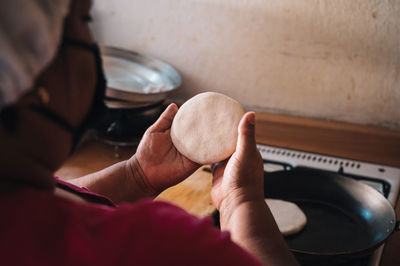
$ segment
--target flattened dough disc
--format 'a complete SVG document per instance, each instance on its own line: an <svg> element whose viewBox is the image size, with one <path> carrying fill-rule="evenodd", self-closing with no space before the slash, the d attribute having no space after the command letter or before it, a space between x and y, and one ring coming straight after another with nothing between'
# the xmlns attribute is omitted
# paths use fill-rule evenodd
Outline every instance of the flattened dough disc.
<svg viewBox="0 0 400 266"><path fill-rule="evenodd" d="M173 121L171 129L171 135L172 141L177 150L185 156L195 162L202 164L212 164L224 160L234 152L238 134L238 125L241 119L244 114L244 110L240 103L225 95L213 92L206 92L197 95L190 99L181 106Z"/></svg>
<svg viewBox="0 0 400 266"><path fill-rule="evenodd" d="M307 222L307 218L301 209L294 203L282 200L274 199L265 199L266 202L270 209L279 229L283 235L289 235L294 234L302 230L305 226Z"/></svg>

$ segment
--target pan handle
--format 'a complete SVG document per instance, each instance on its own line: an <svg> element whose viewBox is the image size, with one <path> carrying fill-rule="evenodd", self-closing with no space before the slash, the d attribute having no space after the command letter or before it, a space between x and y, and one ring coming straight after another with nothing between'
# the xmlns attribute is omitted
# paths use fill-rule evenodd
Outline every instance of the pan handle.
<svg viewBox="0 0 400 266"><path fill-rule="evenodd" d="M394 230L396 231L400 231L400 221L396 221L396 224Z"/></svg>

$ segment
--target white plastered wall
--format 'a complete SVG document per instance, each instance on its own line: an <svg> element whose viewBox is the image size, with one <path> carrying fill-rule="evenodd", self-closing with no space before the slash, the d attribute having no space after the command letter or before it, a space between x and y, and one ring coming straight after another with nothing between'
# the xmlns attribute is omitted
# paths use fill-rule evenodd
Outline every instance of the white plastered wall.
<svg viewBox="0 0 400 266"><path fill-rule="evenodd" d="M174 66L182 76L184 84L173 96L186 99L200 92L210 90L224 93L240 101L249 109L378 126L400 129L400 1L394 0L251 0L96 0L93 12L95 22L93 26L95 35L101 43L121 47L156 57Z"/></svg>

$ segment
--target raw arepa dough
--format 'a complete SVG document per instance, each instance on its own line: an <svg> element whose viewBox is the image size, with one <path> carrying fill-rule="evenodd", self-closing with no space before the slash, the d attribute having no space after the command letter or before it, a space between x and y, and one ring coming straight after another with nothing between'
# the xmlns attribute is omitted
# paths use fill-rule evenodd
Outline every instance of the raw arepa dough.
<svg viewBox="0 0 400 266"><path fill-rule="evenodd" d="M173 121L170 134L173 143L179 152L191 160L200 164L210 164L219 162L229 157L235 150L238 134L238 125L245 112L240 103L225 95L213 92L206 92L197 95L185 102L179 109Z"/></svg>
<svg viewBox="0 0 400 266"><path fill-rule="evenodd" d="M269 207L276 222L280 231L284 235L289 235L294 234L302 230L305 226L307 222L307 218L301 209L294 203L282 200L274 199L264 199Z"/></svg>

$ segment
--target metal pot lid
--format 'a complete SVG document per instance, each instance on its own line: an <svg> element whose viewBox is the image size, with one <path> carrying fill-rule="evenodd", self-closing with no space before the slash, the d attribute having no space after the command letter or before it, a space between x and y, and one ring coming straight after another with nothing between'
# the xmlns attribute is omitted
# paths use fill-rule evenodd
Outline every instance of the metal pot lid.
<svg viewBox="0 0 400 266"><path fill-rule="evenodd" d="M106 98L111 98L119 100L129 101L131 106L136 106L140 107L150 105L165 100L170 93L181 85L181 78L177 71L169 65L161 61L135 52L113 47L105 46L101 46L101 50L104 70L107 81Z"/></svg>

